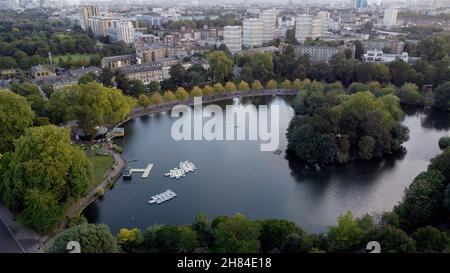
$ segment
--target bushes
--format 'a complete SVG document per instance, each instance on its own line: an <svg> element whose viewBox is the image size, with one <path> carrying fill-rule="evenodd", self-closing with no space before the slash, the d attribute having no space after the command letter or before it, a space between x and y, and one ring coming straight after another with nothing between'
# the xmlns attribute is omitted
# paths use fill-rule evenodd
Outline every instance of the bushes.
<svg viewBox="0 0 450 273"><path fill-rule="evenodd" d="M443 150L444 150L449 147L450 147L450 137L444 136L439 139L439 147Z"/></svg>

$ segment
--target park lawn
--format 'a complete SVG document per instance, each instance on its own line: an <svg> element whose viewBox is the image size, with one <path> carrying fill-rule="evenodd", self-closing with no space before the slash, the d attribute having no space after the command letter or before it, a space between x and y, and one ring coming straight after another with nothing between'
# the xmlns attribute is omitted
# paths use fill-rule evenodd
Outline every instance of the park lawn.
<svg viewBox="0 0 450 273"><path fill-rule="evenodd" d="M92 178L90 183L88 186L88 192L95 188L98 185L103 181L106 175L112 167L114 163L112 156L108 155L109 156L95 155L88 155L88 159L90 160L92 168Z"/></svg>

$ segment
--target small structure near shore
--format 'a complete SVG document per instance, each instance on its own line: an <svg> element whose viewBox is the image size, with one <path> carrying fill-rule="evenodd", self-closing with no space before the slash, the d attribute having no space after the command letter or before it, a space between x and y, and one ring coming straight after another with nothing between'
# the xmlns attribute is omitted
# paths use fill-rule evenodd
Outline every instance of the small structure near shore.
<svg viewBox="0 0 450 273"><path fill-rule="evenodd" d="M149 176L150 172L153 167L153 164L148 164L146 168L144 169L133 169L129 168L122 171L122 173L123 177L127 179L131 179L133 173L140 172L142 172L142 178L146 178Z"/></svg>

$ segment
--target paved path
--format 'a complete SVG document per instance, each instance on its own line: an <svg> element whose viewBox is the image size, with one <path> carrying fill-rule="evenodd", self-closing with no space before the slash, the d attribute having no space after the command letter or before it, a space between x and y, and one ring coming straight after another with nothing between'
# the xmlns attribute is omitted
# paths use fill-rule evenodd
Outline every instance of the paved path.
<svg viewBox="0 0 450 273"><path fill-rule="evenodd" d="M121 172L125 166L125 161L120 154L113 151L110 146L108 149L114 160L114 164L113 168L102 182L93 189L84 197L70 207L67 212L66 217L66 221L73 218L78 216L81 211L90 204L98 198L97 193L99 190L104 191L110 187L121 174Z"/></svg>
<svg viewBox="0 0 450 273"><path fill-rule="evenodd" d="M248 97L271 96L294 96L299 92L294 89L262 89L264 90L252 91L238 91L229 93L225 92L225 93L219 95L215 95L207 97L202 97L202 104L215 102L232 99L238 97ZM182 101L164 102L158 105L152 105L148 107L144 108L136 108L132 110L127 119L120 123L116 125L116 127L120 126L129 121L137 117L145 116L149 114L164 112L172 109L175 105L182 104L191 106L194 105L194 98L189 98L188 100Z"/></svg>

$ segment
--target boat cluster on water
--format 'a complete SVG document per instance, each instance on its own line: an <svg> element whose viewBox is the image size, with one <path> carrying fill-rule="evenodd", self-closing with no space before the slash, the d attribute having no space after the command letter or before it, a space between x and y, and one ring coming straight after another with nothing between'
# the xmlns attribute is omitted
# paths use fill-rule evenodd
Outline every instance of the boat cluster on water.
<svg viewBox="0 0 450 273"><path fill-rule="evenodd" d="M166 190L165 192L155 195L150 198L152 199L147 202L150 204L160 204L173 198L177 196L178 195L174 192L170 190Z"/></svg>
<svg viewBox="0 0 450 273"><path fill-rule="evenodd" d="M169 171L168 173L164 174L164 176L172 178L179 179L183 177L185 177L185 175L191 172L195 172L196 168L196 166L191 162L187 161L183 161L179 163L179 168L175 168Z"/></svg>

